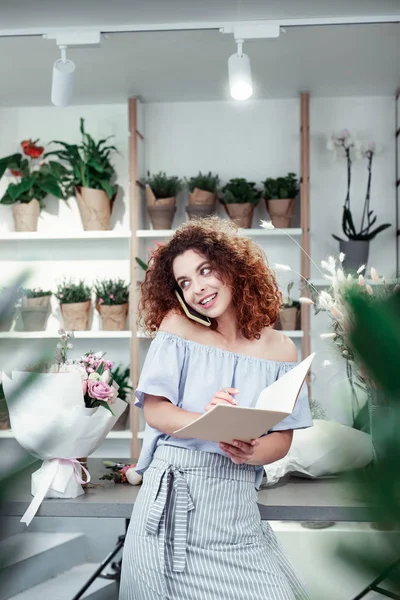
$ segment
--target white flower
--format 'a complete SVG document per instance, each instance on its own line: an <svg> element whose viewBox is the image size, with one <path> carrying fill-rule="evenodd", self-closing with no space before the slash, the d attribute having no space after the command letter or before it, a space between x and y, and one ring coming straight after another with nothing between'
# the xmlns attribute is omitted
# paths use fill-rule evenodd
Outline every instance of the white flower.
<svg viewBox="0 0 400 600"><path fill-rule="evenodd" d="M341 281L341 283L345 281L345 277L344 273L342 269L337 269L337 278L340 283Z"/></svg>
<svg viewBox="0 0 400 600"><path fill-rule="evenodd" d="M364 275L360 274L358 280L360 286L364 286L365 285L365 281L363 276Z"/></svg>
<svg viewBox="0 0 400 600"><path fill-rule="evenodd" d="M311 298L307 297L300 297L299 300L300 303L303 304L309 305L314 304L314 303Z"/></svg>
<svg viewBox="0 0 400 600"><path fill-rule="evenodd" d="M276 265L275 263L274 269L278 271L291 271L291 267L289 265L281 264L277 263Z"/></svg>
<svg viewBox="0 0 400 600"><path fill-rule="evenodd" d="M366 268L366 265L364 264L362 265L358 268L357 273L358 274L362 273Z"/></svg>
<svg viewBox="0 0 400 600"><path fill-rule="evenodd" d="M345 259L345 255L342 251L341 253L340 251L339 258L340 263L343 263L344 257Z"/></svg>
<svg viewBox="0 0 400 600"><path fill-rule="evenodd" d="M335 333L322 333L324 334L320 334L320 338L323 339L331 339L337 336L336 335Z"/></svg>
<svg viewBox="0 0 400 600"><path fill-rule="evenodd" d="M331 361L327 360L324 360L322 364L322 367L327 367L331 365L332 364Z"/></svg>
<svg viewBox="0 0 400 600"><path fill-rule="evenodd" d="M336 268L336 261L333 256L329 256L328 260L329 264L333 270L334 269Z"/></svg>
<svg viewBox="0 0 400 600"><path fill-rule="evenodd" d="M329 263L323 260L321 262L321 267L333 275L335 275L335 266L331 267L333 266Z"/></svg>
<svg viewBox="0 0 400 600"><path fill-rule="evenodd" d="M325 291L321 291L319 295L318 302L319 307L325 310L329 311L333 303L333 300L329 293Z"/></svg>
<svg viewBox="0 0 400 600"><path fill-rule="evenodd" d="M349 273L347 276L347 281L348 283L352 283L353 279L351 274Z"/></svg>
<svg viewBox="0 0 400 600"><path fill-rule="evenodd" d="M369 295L373 296L373 291L372 287L368 284L366 286L366 290Z"/></svg>
<svg viewBox="0 0 400 600"><path fill-rule="evenodd" d="M376 283L379 281L379 278L375 269L375 268L372 267L371 270L371 277L373 282Z"/></svg>
<svg viewBox="0 0 400 600"><path fill-rule="evenodd" d="M88 379L91 381L99 381L101 380L101 376L98 373L94 372L89 374Z"/></svg>
<svg viewBox="0 0 400 600"><path fill-rule="evenodd" d="M73 345L70 343L67 344L67 349L70 350L72 350L73 349Z"/></svg>
<svg viewBox="0 0 400 600"><path fill-rule="evenodd" d="M275 228L271 221L269 221L261 220L261 222L260 224L263 229L267 230L271 230L275 229Z"/></svg>

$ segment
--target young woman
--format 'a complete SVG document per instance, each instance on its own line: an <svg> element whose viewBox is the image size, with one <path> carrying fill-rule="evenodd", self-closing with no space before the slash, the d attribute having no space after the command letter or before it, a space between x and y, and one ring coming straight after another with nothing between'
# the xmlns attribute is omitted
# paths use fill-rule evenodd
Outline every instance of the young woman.
<svg viewBox="0 0 400 600"><path fill-rule="evenodd" d="M295 366L297 358L296 346L283 334L272 328L278 317L281 297L274 275L268 267L261 249L248 238L241 235L230 221L213 217L183 224L168 242L153 253L142 287L141 316L146 330L156 334L148 352L136 392L136 406L143 407L147 426L137 469L143 476L143 484L135 504L125 543L119 600L304 600L308 595L278 543L268 522L261 521L257 505L257 491L262 478L263 466L286 456L291 444L293 429L312 426L306 390L302 389L292 414L260 438L248 443L236 439L233 444L220 444L194 439L174 439L173 432L186 425L218 403L254 406L261 390Z"/></svg>

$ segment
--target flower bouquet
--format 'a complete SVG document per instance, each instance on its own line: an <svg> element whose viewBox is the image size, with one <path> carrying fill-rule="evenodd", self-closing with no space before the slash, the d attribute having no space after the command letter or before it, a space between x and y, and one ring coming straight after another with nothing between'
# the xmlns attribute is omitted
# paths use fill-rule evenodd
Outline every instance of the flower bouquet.
<svg viewBox="0 0 400 600"><path fill-rule="evenodd" d="M77 457L87 457L101 444L128 404L118 397L118 386L112 379L111 373L112 363L104 359L102 353L87 353L77 360L69 360L67 355L72 346L69 335L62 329L54 360L50 365L36 367L28 371L13 371L10 378L4 373L2 383L9 410L12 431L18 443L33 455L43 461L41 468L32 474L31 491L34 498L20 521L29 525L44 498L74 498L84 493L82 471L86 473L86 482L90 482L90 476L80 463Z"/></svg>

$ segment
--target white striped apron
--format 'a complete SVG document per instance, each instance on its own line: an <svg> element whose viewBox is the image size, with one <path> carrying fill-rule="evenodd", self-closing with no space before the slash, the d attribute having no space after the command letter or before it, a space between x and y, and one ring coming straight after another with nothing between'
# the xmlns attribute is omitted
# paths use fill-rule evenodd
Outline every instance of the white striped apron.
<svg viewBox="0 0 400 600"><path fill-rule="evenodd" d="M228 458L221 455L161 445L156 451L151 464L144 474L142 487L135 503L124 549L119 600L305 600L309 597L280 546L269 524L260 518L255 487L255 467L248 465L236 465Z"/></svg>

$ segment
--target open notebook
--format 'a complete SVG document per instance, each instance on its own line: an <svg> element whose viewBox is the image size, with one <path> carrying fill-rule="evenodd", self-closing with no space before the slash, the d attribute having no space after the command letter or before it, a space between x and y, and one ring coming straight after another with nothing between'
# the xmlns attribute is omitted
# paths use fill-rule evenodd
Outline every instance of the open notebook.
<svg viewBox="0 0 400 600"><path fill-rule="evenodd" d="M230 443L235 439L246 441L260 437L285 418L290 415L294 408L298 396L315 354L313 353L299 364L276 381L261 391L255 406L251 408L231 405L219 404L193 421L188 425L173 432L173 436L179 438L195 438L209 441Z"/></svg>

